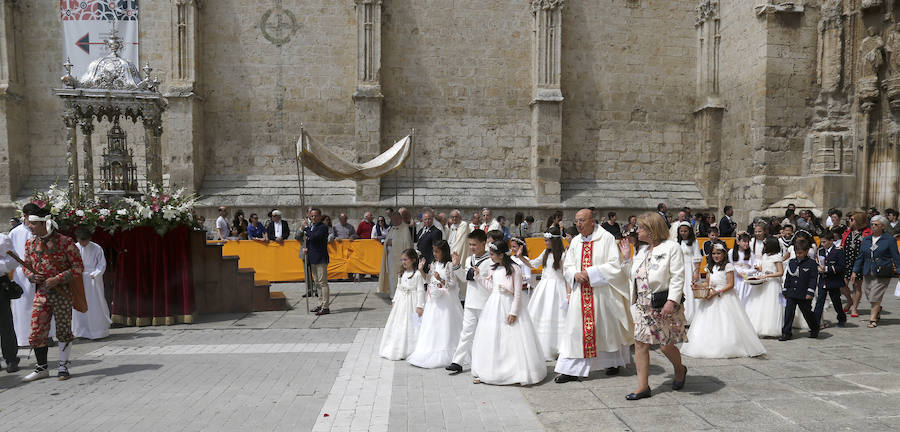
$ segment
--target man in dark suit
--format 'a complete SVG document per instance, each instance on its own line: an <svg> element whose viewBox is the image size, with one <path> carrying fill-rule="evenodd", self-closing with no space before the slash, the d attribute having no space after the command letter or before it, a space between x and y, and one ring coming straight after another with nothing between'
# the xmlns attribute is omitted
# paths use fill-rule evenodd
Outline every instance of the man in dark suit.
<svg viewBox="0 0 900 432"><path fill-rule="evenodd" d="M272 213L272 221L267 228L268 239L271 241L275 241L283 245L284 240L289 238L290 234L290 230L287 222L282 220L282 213L278 210L274 210Z"/></svg>
<svg viewBox="0 0 900 432"><path fill-rule="evenodd" d="M310 311L320 315L330 314L329 305L330 301L327 270L329 258L327 249L328 245L329 229L322 221L321 211L317 208L312 208L309 213L309 218L312 224L307 225L305 220L301 227L306 237L306 247L301 251L309 263L310 274L305 277L310 277L319 295L319 305Z"/></svg>
<svg viewBox="0 0 900 432"><path fill-rule="evenodd" d="M661 215L663 218L667 226L667 228L668 228L672 227L668 219L667 213L667 207L665 203L659 203L657 207L657 213Z"/></svg>
<svg viewBox="0 0 900 432"><path fill-rule="evenodd" d="M805 236L795 240L794 245L796 258L790 260L785 269L787 274L783 288L783 295L786 300L782 332L779 341L786 341L790 339L795 312L799 308L810 329L809 338L817 338L819 331L819 324L816 320L813 312L811 303L816 291L816 285L818 277L818 267L816 263L807 253L811 243Z"/></svg>
<svg viewBox="0 0 900 432"><path fill-rule="evenodd" d="M818 290L814 312L816 322L821 324L826 297L830 297L837 315L837 327L844 327L847 319L841 301L841 289L844 285L844 277L846 267L845 256L842 250L834 246L835 235L830 231L825 231L821 237L821 246L818 250L819 273Z"/></svg>
<svg viewBox="0 0 900 432"><path fill-rule="evenodd" d="M423 228L417 235L415 239L416 247L419 253L420 257L425 258L426 262L426 268L430 265L434 258L433 251L433 245L438 241L443 239L442 231L433 226L434 216L433 211L427 210L422 215Z"/></svg>
<svg viewBox="0 0 900 432"><path fill-rule="evenodd" d="M724 215L720 222L718 226L719 232L720 237L735 237L736 223L732 219L733 214L734 212L732 206L729 205L724 207L723 211Z"/></svg>

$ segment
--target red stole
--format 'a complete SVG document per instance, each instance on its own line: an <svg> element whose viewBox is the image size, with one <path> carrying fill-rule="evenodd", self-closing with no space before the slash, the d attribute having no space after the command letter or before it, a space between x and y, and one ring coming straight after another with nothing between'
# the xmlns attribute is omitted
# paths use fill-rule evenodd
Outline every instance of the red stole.
<svg viewBox="0 0 900 432"><path fill-rule="evenodd" d="M593 297L593 290L590 283L581 283L582 316L583 322L583 358L596 358L595 326L595 317ZM582 242L581 271L586 271L592 264L593 257L592 252L592 248L593 242Z"/></svg>

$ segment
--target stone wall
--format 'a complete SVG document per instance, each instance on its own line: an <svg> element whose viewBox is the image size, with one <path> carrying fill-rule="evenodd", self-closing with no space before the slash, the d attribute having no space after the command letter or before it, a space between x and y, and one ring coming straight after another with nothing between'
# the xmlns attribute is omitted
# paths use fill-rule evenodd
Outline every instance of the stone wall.
<svg viewBox="0 0 900 432"><path fill-rule="evenodd" d="M893 25L894 14L880 6L864 9L858 0L790 2L727 0L339 0L184 0L142 2L140 60L152 62L170 102L162 138L165 179L210 194L203 207L227 204L262 209L273 203L295 212L300 200L295 188L294 146L302 123L311 138L325 143L347 160L363 160L416 129L415 161L381 182L316 182L309 195L332 207L358 209L411 199L412 172L422 193L415 203L439 206L526 208L538 212L592 205L631 212L666 200L673 209L686 203L697 210L735 205L740 223L760 212L771 211L787 197L803 197L818 206L900 205L895 167L900 166L900 60L892 54L900 49L900 34ZM14 7L19 21L2 29L14 36L23 55L14 64L21 100L2 100L0 146L0 207L10 209L14 199L61 178L66 166L60 101L52 93L62 73L61 34L57 2L17 1ZM878 90L860 103L861 44L884 58L872 77ZM125 124L139 167L144 167L142 128ZM97 164L108 126L102 124L94 132L94 159ZM197 46L184 47L175 35L181 26L188 26ZM869 26L888 48L865 38ZM182 6L190 8L192 18L180 23ZM363 10L378 13L369 28ZM185 72L175 69L186 58Z"/></svg>
<svg viewBox="0 0 900 432"><path fill-rule="evenodd" d="M695 107L695 80L696 44L693 25L696 0L651 0L629 1L591 0L568 2L563 12L563 119L562 170L564 179L655 180L692 180L697 167L697 157L693 150L693 111Z"/></svg>

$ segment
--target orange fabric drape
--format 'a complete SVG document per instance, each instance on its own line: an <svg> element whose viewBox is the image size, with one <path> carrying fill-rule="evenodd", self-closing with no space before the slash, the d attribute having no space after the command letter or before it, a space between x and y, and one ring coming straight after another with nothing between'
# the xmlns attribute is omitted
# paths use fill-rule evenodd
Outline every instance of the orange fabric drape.
<svg viewBox="0 0 900 432"><path fill-rule="evenodd" d="M253 268L256 272L256 279L274 282L292 282L304 280L303 263L299 257L300 245L297 240L288 240L282 245L272 242L267 244L254 241L226 241L221 252L226 256L236 256L240 257L239 268ZM328 271L329 279L346 279L348 273L353 273L377 275L379 273L383 246L378 240L337 240L328 245L330 260ZM526 238L530 258L537 258L544 251L544 238ZM730 249L734 247L735 238L722 238ZM699 238L700 250L708 238ZM701 271L705 272L705 258L701 265ZM536 268L532 272L538 275L542 269Z"/></svg>

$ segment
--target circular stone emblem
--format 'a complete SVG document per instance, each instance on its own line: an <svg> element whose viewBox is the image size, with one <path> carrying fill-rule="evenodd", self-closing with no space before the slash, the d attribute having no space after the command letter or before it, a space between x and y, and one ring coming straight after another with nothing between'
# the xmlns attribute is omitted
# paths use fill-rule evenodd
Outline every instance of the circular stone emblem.
<svg viewBox="0 0 900 432"><path fill-rule="evenodd" d="M264 38L271 42L276 46L280 46L290 41L292 37L297 31L299 27L294 13L280 7L275 8L267 10L262 16L259 27Z"/></svg>

